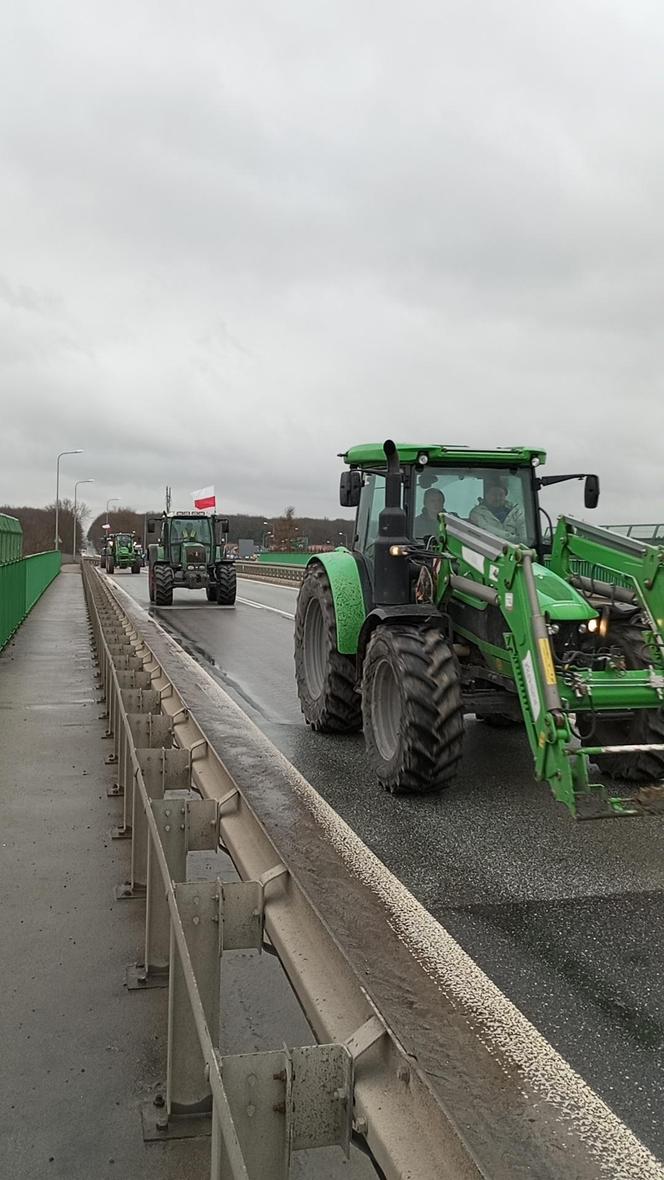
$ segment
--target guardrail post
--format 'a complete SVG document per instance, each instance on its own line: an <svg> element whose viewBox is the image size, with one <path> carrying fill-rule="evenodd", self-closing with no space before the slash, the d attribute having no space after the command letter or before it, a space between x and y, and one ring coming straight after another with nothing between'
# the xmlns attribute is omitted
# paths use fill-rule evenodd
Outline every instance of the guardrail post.
<svg viewBox="0 0 664 1180"><path fill-rule="evenodd" d="M222 1075L235 1128L249 1175L254 1180L287 1180L292 1151L339 1145L349 1154L352 1128L353 1062L349 1050L343 1044L325 1044L251 1054L223 1056Z"/></svg>
<svg viewBox="0 0 664 1180"><path fill-rule="evenodd" d="M146 800L163 798L166 790L188 790L190 783L190 759L187 751L162 748L134 749L136 763L133 790L131 868L131 891L145 893L147 885L148 827L145 809ZM136 778L141 775L142 791Z"/></svg>
<svg viewBox="0 0 664 1180"><path fill-rule="evenodd" d="M171 922L180 922L188 950L188 962L183 966L172 925L170 947L170 976L168 1014L168 1053L165 1109L159 1114L151 1103L143 1107L143 1134L146 1141L167 1138L186 1138L208 1134L211 1128L212 1092L188 993L186 975L193 976L207 1026L214 1040L218 1038L220 980L220 891L218 881L197 881L193 882L172 882L177 914L171 916Z"/></svg>
<svg viewBox="0 0 664 1180"><path fill-rule="evenodd" d="M163 987L168 985L170 954L170 917L167 896L167 887L153 842L152 838L148 839L146 871L147 877L144 961L126 967L126 982L129 990L142 990L154 987ZM149 804L156 824L171 881L184 881L186 877L187 833L182 799L166 797L150 800ZM174 766L181 760L184 752L171 750L153 751L142 750L141 755L164 755L168 763L176 756ZM153 787L157 789L153 778Z"/></svg>
<svg viewBox="0 0 664 1180"><path fill-rule="evenodd" d="M131 753L132 747L170 747L172 743L172 722L170 718L159 713L159 694L151 690L127 690L127 699L133 704L144 702L146 710L152 708L155 712L125 713L126 725L122 726L121 745L121 762L118 783L124 796L122 825L113 829L111 834L113 839L130 839L132 834L132 826L134 791L134 769ZM128 696L132 691L142 696ZM122 701L120 708L125 709Z"/></svg>

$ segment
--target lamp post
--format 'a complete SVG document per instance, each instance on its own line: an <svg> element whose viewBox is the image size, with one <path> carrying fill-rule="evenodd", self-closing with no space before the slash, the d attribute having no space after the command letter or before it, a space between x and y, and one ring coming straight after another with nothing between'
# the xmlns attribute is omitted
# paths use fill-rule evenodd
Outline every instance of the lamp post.
<svg viewBox="0 0 664 1180"><path fill-rule="evenodd" d="M263 521L263 529L264 529L262 541L262 548L265 549L266 547L266 536L269 535L265 531L269 526L269 521Z"/></svg>
<svg viewBox="0 0 664 1180"><path fill-rule="evenodd" d="M109 523L109 507L110 503L115 502L119 502L119 497L112 497L106 500L106 525L110 524Z"/></svg>
<svg viewBox="0 0 664 1180"><path fill-rule="evenodd" d="M56 492L55 515L55 526L54 549L59 551L59 488L60 466L60 459L65 455L83 453L81 448L73 450L66 450L57 454L56 471Z"/></svg>
<svg viewBox="0 0 664 1180"><path fill-rule="evenodd" d="M76 557L76 545L77 523L77 488L82 483L88 483L95 482L93 478L80 480L75 482L74 504L73 517L73 534L72 557L74 561Z"/></svg>

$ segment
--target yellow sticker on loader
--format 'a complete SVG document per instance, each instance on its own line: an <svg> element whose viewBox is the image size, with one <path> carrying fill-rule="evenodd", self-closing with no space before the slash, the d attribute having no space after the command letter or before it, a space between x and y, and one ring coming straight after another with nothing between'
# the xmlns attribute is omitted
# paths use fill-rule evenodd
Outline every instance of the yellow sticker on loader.
<svg viewBox="0 0 664 1180"><path fill-rule="evenodd" d="M540 651L544 670L546 683L549 685L556 685L556 677L549 640L545 637L541 637L539 640Z"/></svg>

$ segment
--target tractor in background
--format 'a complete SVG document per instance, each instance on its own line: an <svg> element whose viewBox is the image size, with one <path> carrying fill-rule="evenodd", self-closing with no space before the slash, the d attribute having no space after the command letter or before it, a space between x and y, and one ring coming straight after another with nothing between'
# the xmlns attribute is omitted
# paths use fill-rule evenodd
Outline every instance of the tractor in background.
<svg viewBox="0 0 664 1180"><path fill-rule="evenodd" d="M235 563L225 555L229 523L227 518L198 511L164 512L161 517L148 517L146 524L148 547L148 572L150 601L157 606L172 606L174 589L198 590L205 589L208 602L224 606L234 606L236 598L236 574Z"/></svg>
<svg viewBox="0 0 664 1180"><path fill-rule="evenodd" d="M119 532L115 534L109 534L106 540L105 549L102 553L102 566L108 574L113 574L116 568L120 570L130 569L132 574L139 574L142 567L142 558L140 548L133 533L123 533Z"/></svg>

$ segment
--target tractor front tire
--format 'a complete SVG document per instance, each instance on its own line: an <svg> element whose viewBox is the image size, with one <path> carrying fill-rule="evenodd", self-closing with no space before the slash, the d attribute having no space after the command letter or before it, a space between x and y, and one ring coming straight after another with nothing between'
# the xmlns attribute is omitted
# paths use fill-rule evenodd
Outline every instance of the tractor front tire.
<svg viewBox="0 0 664 1180"><path fill-rule="evenodd" d="M356 687L356 661L354 656L338 652L335 606L327 573L320 564L312 564L306 571L298 596L295 617L295 665L297 686L301 709L306 721L314 731L332 733L352 732L361 728L361 703Z"/></svg>
<svg viewBox="0 0 664 1180"><path fill-rule="evenodd" d="M601 745L646 744L664 744L664 708L649 709L634 709L630 717L621 719L598 718L593 728L591 714L577 714L577 725L585 744ZM591 756L593 760L607 777L637 783L646 783L662 780L664 776L664 751L643 751L635 753ZM648 656L648 648L638 627L624 626L614 630L611 643L620 650L628 670L644 669L652 666ZM583 724L587 717L587 727Z"/></svg>
<svg viewBox="0 0 664 1180"><path fill-rule="evenodd" d="M434 627L403 624L377 627L369 642L363 670L362 703L366 748L371 765L381 784L392 793L435 793L449 787L456 776L462 755L464 723L460 680L454 654L440 631Z"/></svg>
<svg viewBox="0 0 664 1180"><path fill-rule="evenodd" d="M222 564L216 567L217 588L216 589L216 601L219 605L228 606L233 606L236 601L237 586L235 565L229 564Z"/></svg>
<svg viewBox="0 0 664 1180"><path fill-rule="evenodd" d="M107 557L106 562L106 572L111 575L114 573L115 565L113 558Z"/></svg>
<svg viewBox="0 0 664 1180"><path fill-rule="evenodd" d="M134 563L131 567L131 573L134 574L140 574L141 568L140 564L138 563Z"/></svg>
<svg viewBox="0 0 664 1180"><path fill-rule="evenodd" d="M148 570L148 583L149 599L151 603L154 603L156 594L155 587L155 568L151 565Z"/></svg>
<svg viewBox="0 0 664 1180"><path fill-rule="evenodd" d="M154 601L157 606L171 606L173 601L173 583L174 579L172 569L166 565L156 565L154 568Z"/></svg>

